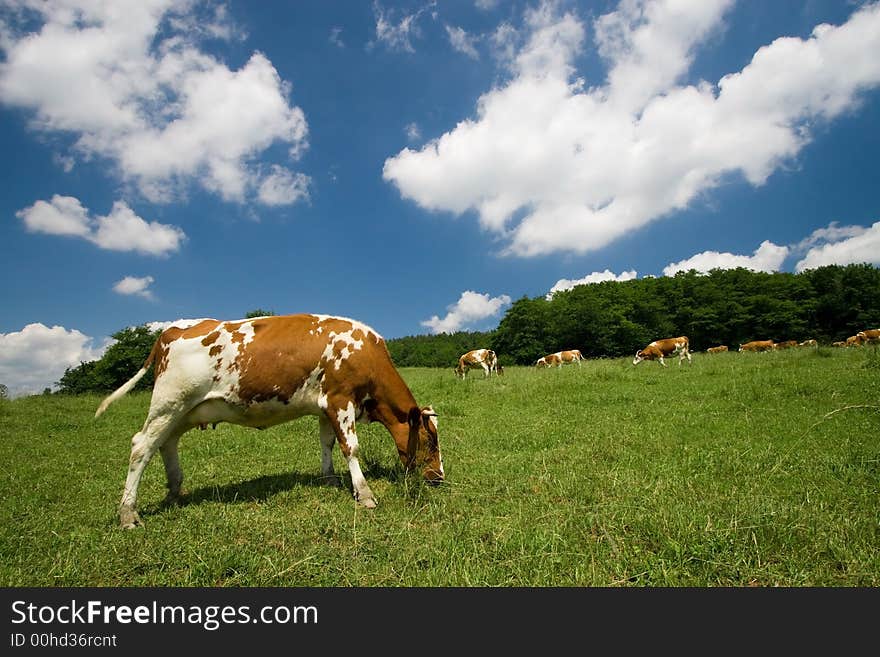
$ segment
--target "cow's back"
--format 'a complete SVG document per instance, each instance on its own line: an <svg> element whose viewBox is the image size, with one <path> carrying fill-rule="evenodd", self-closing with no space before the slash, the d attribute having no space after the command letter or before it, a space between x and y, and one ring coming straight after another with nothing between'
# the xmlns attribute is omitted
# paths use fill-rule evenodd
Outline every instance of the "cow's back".
<svg viewBox="0 0 880 657"><path fill-rule="evenodd" d="M192 408L205 402L222 401L227 407L221 411L214 403L195 419L202 420L219 413L224 420L249 424L263 424L271 417L272 423L309 413L319 413L328 389L348 394L358 386L361 398L373 391L376 377L396 377L383 338L369 326L344 318L305 314L216 322L203 322L187 330L167 329L160 337L152 406L160 409L170 403Z"/></svg>

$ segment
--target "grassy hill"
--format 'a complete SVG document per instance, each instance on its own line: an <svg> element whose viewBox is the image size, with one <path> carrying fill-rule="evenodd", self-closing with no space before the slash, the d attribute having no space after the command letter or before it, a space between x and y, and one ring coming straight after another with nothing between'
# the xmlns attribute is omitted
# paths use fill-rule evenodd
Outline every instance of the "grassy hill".
<svg viewBox="0 0 880 657"><path fill-rule="evenodd" d="M359 426L366 475L380 503L373 512L356 507L349 490L321 487L317 420L309 417L261 432L228 425L184 435L180 451L188 497L182 507L162 508L165 474L158 456L148 465L139 494L145 529L119 530L115 515L127 465L130 436L143 424L150 393L135 393L119 401L98 421L93 418L100 396L39 396L0 402L0 586L740 586L880 586L880 359L876 349L820 349L758 354L696 354L692 365L661 367L654 361L632 366L629 359L600 359L554 371L508 366L504 376L486 380L475 372L462 382L448 369L408 368L401 370L420 403L437 408L447 483L434 489L401 472L392 440L380 425ZM348 473L335 448L336 471Z"/></svg>

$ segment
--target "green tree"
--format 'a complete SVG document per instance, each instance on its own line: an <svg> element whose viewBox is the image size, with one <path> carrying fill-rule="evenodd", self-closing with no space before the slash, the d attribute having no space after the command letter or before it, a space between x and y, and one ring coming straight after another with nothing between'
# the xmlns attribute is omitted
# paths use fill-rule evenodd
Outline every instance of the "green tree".
<svg viewBox="0 0 880 657"><path fill-rule="evenodd" d="M245 318L252 318L264 316L273 316L277 313L271 310L265 310L259 308L249 311L245 314Z"/></svg>
<svg viewBox="0 0 880 657"><path fill-rule="evenodd" d="M84 362L76 368L68 368L58 382L59 392L70 394L89 392L108 392L116 389L133 376L144 364L161 331L152 331L144 325L136 327L128 327L111 335L115 341L105 352L101 359L96 361ZM154 380L152 367L136 386L136 390L152 388Z"/></svg>

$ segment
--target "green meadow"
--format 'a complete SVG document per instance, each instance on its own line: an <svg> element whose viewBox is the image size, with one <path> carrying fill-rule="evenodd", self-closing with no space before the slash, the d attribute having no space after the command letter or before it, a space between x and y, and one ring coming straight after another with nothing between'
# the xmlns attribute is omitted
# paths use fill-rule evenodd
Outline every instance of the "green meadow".
<svg viewBox="0 0 880 657"><path fill-rule="evenodd" d="M0 402L0 586L604 586L767 586L872 587L880 585L880 358L877 348L843 350L823 348L759 354L695 354L693 364L644 362L633 368L629 359L590 360L553 371L509 366L502 377L485 378L474 370L461 382L449 368L405 368L401 370L420 404L434 404L448 482L435 488L402 471L391 439L380 425L359 426L364 471L380 505L372 511L358 507L351 497L349 476L338 448L334 448L336 472L344 473L345 489L321 485L317 420L309 417L263 431L227 425L186 434L179 445L186 495L181 506L164 507L164 469L158 456L148 465L140 490L139 506L144 528L120 530L116 517L132 436L145 419L150 393L129 394L95 420L99 396L36 396Z"/></svg>

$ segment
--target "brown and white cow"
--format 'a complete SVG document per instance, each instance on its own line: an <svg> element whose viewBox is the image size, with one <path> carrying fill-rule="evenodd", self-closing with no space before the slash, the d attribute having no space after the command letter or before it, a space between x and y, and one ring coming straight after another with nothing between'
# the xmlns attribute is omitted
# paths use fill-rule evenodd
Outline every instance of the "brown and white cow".
<svg viewBox="0 0 880 657"><path fill-rule="evenodd" d="M863 344L876 344L880 343L880 329L869 329L862 331L858 332L857 335L861 340Z"/></svg>
<svg viewBox="0 0 880 657"><path fill-rule="evenodd" d="M857 335L850 336L846 338L845 343L846 347L861 347L863 344L863 340L860 334L855 334Z"/></svg>
<svg viewBox="0 0 880 657"><path fill-rule="evenodd" d="M486 377L490 376L493 371L497 374L501 373L498 369L497 357L494 351L490 349L475 349L460 356L458 364L454 369L455 374L463 379L466 378L467 372L471 369L482 368Z"/></svg>
<svg viewBox="0 0 880 657"><path fill-rule="evenodd" d="M383 338L369 326L347 318L309 314L302 314L227 321L205 320L188 328L171 327L161 333L143 367L126 383L102 401L95 415L100 416L110 404L131 390L152 365L156 376L149 411L142 429L133 436L128 472L119 509L120 524L128 529L141 523L136 508L138 486L145 467L158 449L163 457L169 490L168 501L177 501L183 480L178 457L178 440L190 428L226 422L262 429L307 415L317 415L322 449L322 473L328 483L340 484L333 470L332 449L336 441L347 462L356 501L367 508L376 507L376 500L361 471L356 422L381 422L394 439L400 459L407 469L419 467L425 479L436 484L445 478L438 439L436 414L430 406L420 407L393 364Z"/></svg>
<svg viewBox="0 0 880 657"><path fill-rule="evenodd" d="M847 343L844 341L834 341L831 346L834 347L842 348L847 346Z"/></svg>
<svg viewBox="0 0 880 657"><path fill-rule="evenodd" d="M795 340L788 340L781 342L774 344L774 349L778 350L782 350L792 348L798 346L798 342Z"/></svg>
<svg viewBox="0 0 880 657"><path fill-rule="evenodd" d="M807 339L800 343L799 342L799 346L804 347L812 347L817 348L818 346L818 342L814 339Z"/></svg>
<svg viewBox="0 0 880 657"><path fill-rule="evenodd" d="M579 350L575 349L573 350L565 350L546 355L538 359L535 364L535 367L561 367L566 364L576 363L578 366L584 358Z"/></svg>
<svg viewBox="0 0 880 657"><path fill-rule="evenodd" d="M711 347L707 349L707 353L713 354L717 353L728 352L729 348L725 345L718 345L720 346Z"/></svg>
<svg viewBox="0 0 880 657"><path fill-rule="evenodd" d="M771 340L760 340L758 341L751 341L740 345L738 351L741 352L761 352L774 350L776 344Z"/></svg>
<svg viewBox="0 0 880 657"><path fill-rule="evenodd" d="M653 341L643 349L637 351L633 360L633 365L636 365L644 360L659 360L660 365L666 366L664 359L673 355L679 355L679 367L685 357L690 364L692 359L689 349L689 340L687 336L681 336L673 338L669 338Z"/></svg>

